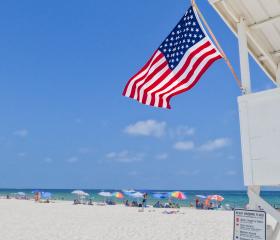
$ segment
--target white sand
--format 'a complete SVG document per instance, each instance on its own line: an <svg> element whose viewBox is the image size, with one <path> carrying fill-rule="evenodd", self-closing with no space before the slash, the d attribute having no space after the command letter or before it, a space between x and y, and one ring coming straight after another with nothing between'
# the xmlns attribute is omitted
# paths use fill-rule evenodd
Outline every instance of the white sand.
<svg viewBox="0 0 280 240"><path fill-rule="evenodd" d="M112 240L119 239L126 240L130 239L137 240L203 240L221 240L232 239L233 217L233 212L227 211L210 211L190 209L180 209L180 213L172 215L163 214L164 209L145 209L145 212L138 212L138 208L132 208L121 206L99 206L73 205L69 202L59 202L46 204L23 200L6 200L0 199L0 239L7 240L76 240Z"/></svg>

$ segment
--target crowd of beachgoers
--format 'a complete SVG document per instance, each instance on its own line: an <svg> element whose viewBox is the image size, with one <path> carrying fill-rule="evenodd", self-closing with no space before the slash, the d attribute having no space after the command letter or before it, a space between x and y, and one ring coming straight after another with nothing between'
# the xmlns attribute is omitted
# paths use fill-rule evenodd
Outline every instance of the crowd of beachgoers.
<svg viewBox="0 0 280 240"><path fill-rule="evenodd" d="M123 190L120 192L108 192L102 191L97 194L102 197L102 201L95 201L94 197L84 191L80 190L75 190L71 192L74 196L73 203L75 205L81 204L86 205L97 205L101 206L108 205L113 205L122 204L127 207L136 207L144 209L148 207L159 208L174 208L178 209L182 207L184 200L188 199L184 193L180 191L166 192L155 192L151 193L139 192L132 190ZM192 202L190 202L189 207L191 208L213 210L217 209L222 210L233 210L228 204L222 204L224 198L219 195L196 195ZM44 203L48 203L52 202L57 199L52 197L52 193L37 190L33 190L31 195L23 192L19 192L12 194L8 194L4 197L7 199L34 200L35 202Z"/></svg>

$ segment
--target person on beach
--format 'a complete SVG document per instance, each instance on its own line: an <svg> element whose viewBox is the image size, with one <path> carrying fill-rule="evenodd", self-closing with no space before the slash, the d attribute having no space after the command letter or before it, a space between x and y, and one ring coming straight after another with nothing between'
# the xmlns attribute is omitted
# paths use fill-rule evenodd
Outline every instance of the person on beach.
<svg viewBox="0 0 280 240"><path fill-rule="evenodd" d="M35 202L39 202L40 200L40 196L41 198L40 192L35 192L34 198Z"/></svg>
<svg viewBox="0 0 280 240"><path fill-rule="evenodd" d="M125 206L130 206L129 201L127 199L124 203Z"/></svg>
<svg viewBox="0 0 280 240"><path fill-rule="evenodd" d="M146 208L147 198L148 197L147 193L145 193L143 194L142 207L142 211L144 211L145 206Z"/></svg>
<svg viewBox="0 0 280 240"><path fill-rule="evenodd" d="M206 199L204 205L207 210L209 207L209 199Z"/></svg>
<svg viewBox="0 0 280 240"><path fill-rule="evenodd" d="M161 206L160 201L157 201L154 205L153 207L156 208L160 208Z"/></svg>
<svg viewBox="0 0 280 240"><path fill-rule="evenodd" d="M196 208L199 208L200 206L199 207L200 203L200 202L198 198L196 198L195 203Z"/></svg>

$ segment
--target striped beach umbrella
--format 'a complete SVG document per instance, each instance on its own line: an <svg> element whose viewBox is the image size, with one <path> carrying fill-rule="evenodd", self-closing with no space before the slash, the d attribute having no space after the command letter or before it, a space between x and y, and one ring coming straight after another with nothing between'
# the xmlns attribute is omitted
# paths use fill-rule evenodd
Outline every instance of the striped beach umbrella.
<svg viewBox="0 0 280 240"><path fill-rule="evenodd" d="M113 195L114 197L120 199L124 198L124 195L120 192L114 192Z"/></svg>
<svg viewBox="0 0 280 240"><path fill-rule="evenodd" d="M224 197L223 197L219 195L209 195L207 198L207 199L212 200L214 200L220 202L224 200Z"/></svg>
<svg viewBox="0 0 280 240"><path fill-rule="evenodd" d="M175 192L171 192L170 196L174 198L180 199L181 200L185 200L187 198L185 194L183 192L177 191L173 191Z"/></svg>

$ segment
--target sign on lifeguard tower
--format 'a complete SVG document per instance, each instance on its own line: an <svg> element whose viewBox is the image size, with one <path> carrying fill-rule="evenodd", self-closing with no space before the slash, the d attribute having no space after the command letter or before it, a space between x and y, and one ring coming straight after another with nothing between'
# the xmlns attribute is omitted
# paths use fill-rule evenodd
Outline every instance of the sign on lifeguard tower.
<svg viewBox="0 0 280 240"><path fill-rule="evenodd" d="M256 211L250 210L236 209L234 212L234 223L233 240L266 240L266 213L263 211Z"/></svg>

